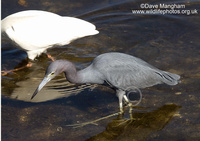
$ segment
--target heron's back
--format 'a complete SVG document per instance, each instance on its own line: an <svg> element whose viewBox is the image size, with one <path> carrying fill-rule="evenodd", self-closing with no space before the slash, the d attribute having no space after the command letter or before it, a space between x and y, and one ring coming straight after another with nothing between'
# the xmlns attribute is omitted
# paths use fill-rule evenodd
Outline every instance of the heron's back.
<svg viewBox="0 0 200 141"><path fill-rule="evenodd" d="M126 90L127 89L132 87L143 88L149 87L158 84L165 83L169 85L177 85L179 78L180 80L180 76L175 74L163 71L156 68L144 61L136 57L129 55L121 53L106 53L101 55L100 55L94 59L93 63L93 67L97 70L103 74L105 81L106 81L113 86L117 88Z"/></svg>

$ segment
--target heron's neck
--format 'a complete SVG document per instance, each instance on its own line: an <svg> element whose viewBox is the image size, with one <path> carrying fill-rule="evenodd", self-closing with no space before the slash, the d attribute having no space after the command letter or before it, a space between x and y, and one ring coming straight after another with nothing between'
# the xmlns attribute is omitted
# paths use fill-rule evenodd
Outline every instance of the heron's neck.
<svg viewBox="0 0 200 141"><path fill-rule="evenodd" d="M102 78L101 74L97 71L94 70L91 65L84 69L79 71L78 72L73 64L73 66L71 65L70 67L66 67L64 71L66 78L70 83L88 83L103 84L104 80Z"/></svg>
<svg viewBox="0 0 200 141"><path fill-rule="evenodd" d="M78 75L76 68L73 63L70 62L66 62L66 64L64 66L63 70L62 70L65 74L67 80L71 83L81 83L81 81Z"/></svg>

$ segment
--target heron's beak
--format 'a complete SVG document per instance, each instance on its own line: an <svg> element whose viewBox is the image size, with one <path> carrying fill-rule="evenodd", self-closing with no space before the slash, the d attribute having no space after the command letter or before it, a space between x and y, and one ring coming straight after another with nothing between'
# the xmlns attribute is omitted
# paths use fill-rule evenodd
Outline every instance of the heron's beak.
<svg viewBox="0 0 200 141"><path fill-rule="evenodd" d="M40 90L52 79L55 77L53 76L47 75L47 77L46 75L40 84L33 94L31 98L32 100Z"/></svg>

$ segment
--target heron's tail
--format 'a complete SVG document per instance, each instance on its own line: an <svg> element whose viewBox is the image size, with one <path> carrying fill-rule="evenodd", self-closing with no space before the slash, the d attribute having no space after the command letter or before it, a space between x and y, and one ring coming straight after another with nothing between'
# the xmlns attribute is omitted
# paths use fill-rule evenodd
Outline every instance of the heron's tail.
<svg viewBox="0 0 200 141"><path fill-rule="evenodd" d="M158 73L162 78L163 83L165 83L169 85L175 85L181 82L180 80L180 76L176 74L164 71L161 72L163 73Z"/></svg>

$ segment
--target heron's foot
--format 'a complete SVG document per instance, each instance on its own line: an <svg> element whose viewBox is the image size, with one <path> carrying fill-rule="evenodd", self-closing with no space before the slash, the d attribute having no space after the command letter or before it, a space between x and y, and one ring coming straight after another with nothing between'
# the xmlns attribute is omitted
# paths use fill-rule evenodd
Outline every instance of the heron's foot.
<svg viewBox="0 0 200 141"><path fill-rule="evenodd" d="M132 109L133 105L130 101L127 105L129 107L129 111L130 119L131 121L135 120L133 117L133 111L132 113L133 109L133 107Z"/></svg>
<svg viewBox="0 0 200 141"><path fill-rule="evenodd" d="M109 115L95 120L83 123L78 124L66 125L67 126L74 127L72 128L77 128L81 127L92 124L94 125L98 125L97 122L103 120L114 116L119 115L119 113L115 113L110 115Z"/></svg>
<svg viewBox="0 0 200 141"><path fill-rule="evenodd" d="M134 104L131 102L126 102L127 109L128 107L129 109L129 113L130 121L134 121L138 119L134 118L133 117L133 110Z"/></svg>
<svg viewBox="0 0 200 141"><path fill-rule="evenodd" d="M29 63L25 65L25 66L11 70L9 70L1 71L1 75L4 76L8 74L9 73L13 73L17 71L21 70L25 68L28 68L32 66L32 63L31 62L27 62Z"/></svg>
<svg viewBox="0 0 200 141"><path fill-rule="evenodd" d="M53 61L57 60L49 54L47 53L46 53L48 58L52 60Z"/></svg>
<svg viewBox="0 0 200 141"><path fill-rule="evenodd" d="M129 107L129 113L132 113L132 109L134 109L131 107L135 106L130 102L125 101L125 107ZM121 113L121 110L120 111Z"/></svg>

